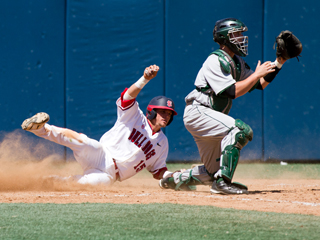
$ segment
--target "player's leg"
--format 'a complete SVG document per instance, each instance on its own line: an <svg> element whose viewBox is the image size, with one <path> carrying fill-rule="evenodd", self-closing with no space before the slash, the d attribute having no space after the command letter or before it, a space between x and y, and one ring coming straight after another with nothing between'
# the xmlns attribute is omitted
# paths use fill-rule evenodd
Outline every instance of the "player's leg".
<svg viewBox="0 0 320 240"><path fill-rule="evenodd" d="M62 183L71 182L76 182L80 184L98 185L111 186L117 179L114 177L117 175L113 174L113 171L111 170L107 172L106 172L96 169L92 169L85 171L83 175L77 175L66 177L62 177L57 175L53 175L46 177L45 178L45 182L49 183L53 181L54 182Z"/></svg>
<svg viewBox="0 0 320 240"><path fill-rule="evenodd" d="M212 176L216 172L221 173L221 176L229 177L230 181L224 182L220 178L218 183L214 177L211 192L215 191L215 187L218 186L220 193L230 194L241 193L246 193L247 187L238 183L232 184L231 180L238 162L241 148L246 145L248 141L252 139L252 132L251 128L240 120L235 120L229 116L200 105L195 104L191 106L190 105L186 107L184 117L184 122L187 129L192 135L196 141L201 159L207 170L208 174ZM220 170L221 166L230 166L223 171ZM221 149L224 149L223 153L220 158ZM214 175L216 179L220 176Z"/></svg>
<svg viewBox="0 0 320 240"><path fill-rule="evenodd" d="M239 160L240 155L240 151L248 142L252 140L253 136L253 132L250 126L246 124L242 121L238 119L239 120L235 120L235 125L233 129L224 138L221 143L221 147L223 150L220 159L220 169L215 175L216 181L213 183L211 191L212 193L233 194L238 194L247 193L247 186L237 183L230 185Z"/></svg>
<svg viewBox="0 0 320 240"><path fill-rule="evenodd" d="M235 120L231 117L227 115L220 112L215 111L207 107L197 104L189 105L185 108L184 118L183 118L186 129L190 132L194 139L197 145L199 152L201 160L204 164L207 170L211 174L213 174L219 170L220 166L221 144L222 140L234 126Z"/></svg>
<svg viewBox="0 0 320 240"><path fill-rule="evenodd" d="M194 138L198 148L201 159L201 161L205 164L200 167L198 167L181 172L176 172L173 178L169 178L160 180L160 187L178 190L193 190L195 185L204 184L202 185L212 184L213 180L213 174L219 170L220 164L219 160L221 152L221 141L234 124L234 119L226 115L195 103L191 105L186 106L183 119L185 126Z"/></svg>
<svg viewBox="0 0 320 240"><path fill-rule="evenodd" d="M22 125L22 129L29 131L38 136L69 148L72 150L76 160L81 166L84 171L85 175L87 171L91 171L93 169L100 171L106 174L108 173L110 176L102 176L101 174L95 174L97 179L98 177L103 182L110 182L110 177L113 179L115 178L115 173L114 164L112 158L108 157L105 152L100 142L93 139L88 138L85 134L80 134L70 129L62 128L47 124L49 120L49 115L45 113L39 113L24 121ZM86 182L95 182L93 175L90 175L90 177L86 176L80 181L85 183L85 179L90 179Z"/></svg>
<svg viewBox="0 0 320 240"><path fill-rule="evenodd" d="M42 112L38 113L32 117L27 119L23 122L21 126L23 130L29 131L38 136L61 145L66 146L74 150L82 145L83 141L81 136L82 135L78 133L69 129L57 127L47 124L50 118L48 114Z"/></svg>
<svg viewBox="0 0 320 240"><path fill-rule="evenodd" d="M42 112L37 114L30 118L25 120L22 124L22 129L26 130L31 132L37 136L67 147L74 151L74 155L80 155L80 152L82 152L88 144L93 146L93 148L100 148L99 143L96 141L88 138L86 135L78 133L72 130L66 128L62 128L47 124L50 118L48 114Z"/></svg>
<svg viewBox="0 0 320 240"><path fill-rule="evenodd" d="M45 123L42 127L39 128L34 130L35 129L28 130L37 136L56 143L69 148L75 152L73 153L76 153L82 151L84 146L87 144L84 142L87 137L83 134L80 134L72 130L58 127Z"/></svg>
<svg viewBox="0 0 320 240"><path fill-rule="evenodd" d="M78 183L82 184L99 185L110 186L117 180L115 177L115 175L107 173L103 171L95 169L90 169L92 170L85 171L83 175L81 175L73 176L73 180L77 181Z"/></svg>
<svg viewBox="0 0 320 240"><path fill-rule="evenodd" d="M237 166L240 155L240 151L243 147L247 145L248 142L252 140L253 136L253 132L250 126L246 124L238 118L235 122L235 126L228 134L221 143L221 147L223 150L221 156L220 165L220 169L218 174L221 178L222 176L226 182L231 182L236 168Z"/></svg>

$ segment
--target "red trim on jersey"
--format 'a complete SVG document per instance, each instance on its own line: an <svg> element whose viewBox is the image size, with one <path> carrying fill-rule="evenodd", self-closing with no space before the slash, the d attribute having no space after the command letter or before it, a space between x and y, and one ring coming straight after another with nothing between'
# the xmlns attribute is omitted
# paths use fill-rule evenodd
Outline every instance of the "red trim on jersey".
<svg viewBox="0 0 320 240"><path fill-rule="evenodd" d="M128 89L129 88L125 88L125 89L121 94L120 101L121 99L121 109L124 110L129 109L135 102L135 98L131 100L124 100L123 97L125 93Z"/></svg>
<svg viewBox="0 0 320 240"><path fill-rule="evenodd" d="M152 135L156 134L157 132L154 132L150 121L148 118L147 121L152 131ZM159 129L159 131L158 131L159 133L161 129Z"/></svg>
<svg viewBox="0 0 320 240"><path fill-rule="evenodd" d="M153 178L158 179L156 180L160 180L161 179L159 175L161 172L169 170L166 168L168 167L163 167L163 168L155 170L154 172L150 172L153 174Z"/></svg>

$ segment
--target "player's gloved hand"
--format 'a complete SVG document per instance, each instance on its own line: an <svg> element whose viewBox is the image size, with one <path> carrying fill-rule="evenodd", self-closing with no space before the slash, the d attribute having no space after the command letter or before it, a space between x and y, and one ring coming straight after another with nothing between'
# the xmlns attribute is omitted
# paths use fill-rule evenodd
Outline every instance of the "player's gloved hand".
<svg viewBox="0 0 320 240"><path fill-rule="evenodd" d="M297 57L298 61L299 61L298 55L299 57L302 51L302 44L300 41L291 31L287 30L283 31L277 36L274 45L274 49L276 44L276 56L279 57L284 58L282 59L286 60Z"/></svg>
<svg viewBox="0 0 320 240"><path fill-rule="evenodd" d="M156 77L157 74L159 70L159 66L155 65L150 65L152 66L147 67L144 72L144 78L148 80L150 80L155 77Z"/></svg>

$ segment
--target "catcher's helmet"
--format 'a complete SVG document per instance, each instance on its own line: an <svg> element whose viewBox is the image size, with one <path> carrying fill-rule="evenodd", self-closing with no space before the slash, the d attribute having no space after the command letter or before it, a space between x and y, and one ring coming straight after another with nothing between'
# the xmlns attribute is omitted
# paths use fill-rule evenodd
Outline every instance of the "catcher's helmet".
<svg viewBox="0 0 320 240"><path fill-rule="evenodd" d="M172 122L174 114L175 115L177 115L176 111L174 109L174 103L171 99L164 96L156 96L158 97L154 97L149 103L147 107L146 114L146 115L149 120L156 118L157 112L153 109L167 109L172 111L173 113L167 125L167 126Z"/></svg>
<svg viewBox="0 0 320 240"><path fill-rule="evenodd" d="M248 36L244 36L234 37L233 34L235 32L244 32L248 30L248 29L244 23L234 18L225 18L227 19L223 19L216 22L213 32L214 41L220 44L225 45L228 47L237 55L244 57L248 55Z"/></svg>

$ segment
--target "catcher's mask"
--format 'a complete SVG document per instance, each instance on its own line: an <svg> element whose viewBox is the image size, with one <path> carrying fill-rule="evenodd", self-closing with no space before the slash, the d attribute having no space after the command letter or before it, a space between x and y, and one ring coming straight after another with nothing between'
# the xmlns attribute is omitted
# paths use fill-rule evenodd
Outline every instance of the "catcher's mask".
<svg viewBox="0 0 320 240"><path fill-rule="evenodd" d="M172 115L167 125L167 126L172 122L174 114L175 115L177 115L176 111L174 109L174 103L171 99L164 96L156 96L158 97L154 97L149 103L147 107L146 114L147 118L150 120L156 118L157 114L157 112L153 109L164 109L171 110L173 114Z"/></svg>
<svg viewBox="0 0 320 240"><path fill-rule="evenodd" d="M244 57L248 55L248 36L241 36L235 37L234 34L236 32L242 32L240 33L247 31L248 29L244 23L234 18L225 18L227 19L223 19L216 22L213 32L214 41L220 44L225 45L230 48L231 52L232 51L237 55Z"/></svg>

